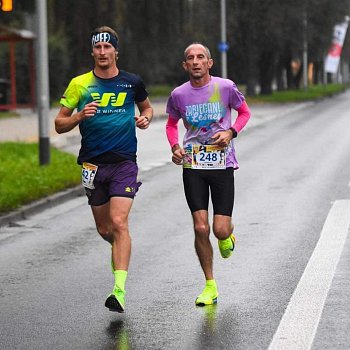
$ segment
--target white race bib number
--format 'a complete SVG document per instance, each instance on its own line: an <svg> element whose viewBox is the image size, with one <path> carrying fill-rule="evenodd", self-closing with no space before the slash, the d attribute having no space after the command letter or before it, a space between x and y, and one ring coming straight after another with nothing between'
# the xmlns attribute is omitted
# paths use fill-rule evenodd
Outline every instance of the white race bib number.
<svg viewBox="0 0 350 350"><path fill-rule="evenodd" d="M215 145L192 145L192 169L226 169L226 149Z"/></svg>
<svg viewBox="0 0 350 350"><path fill-rule="evenodd" d="M94 189L95 188L93 183L98 168L99 167L93 164L84 162L82 168L82 185L87 188L92 189Z"/></svg>

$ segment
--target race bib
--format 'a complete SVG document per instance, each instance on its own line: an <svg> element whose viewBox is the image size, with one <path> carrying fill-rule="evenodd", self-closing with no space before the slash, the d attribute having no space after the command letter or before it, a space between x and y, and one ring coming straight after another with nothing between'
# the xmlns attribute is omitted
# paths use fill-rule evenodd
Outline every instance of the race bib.
<svg viewBox="0 0 350 350"><path fill-rule="evenodd" d="M226 149L218 146L219 145L199 145L195 144L197 145L192 145L192 162L191 169L226 169Z"/></svg>
<svg viewBox="0 0 350 350"><path fill-rule="evenodd" d="M90 163L83 162L82 169L82 185L87 188L92 189L94 189L95 188L93 183L98 168L99 167L95 165Z"/></svg>

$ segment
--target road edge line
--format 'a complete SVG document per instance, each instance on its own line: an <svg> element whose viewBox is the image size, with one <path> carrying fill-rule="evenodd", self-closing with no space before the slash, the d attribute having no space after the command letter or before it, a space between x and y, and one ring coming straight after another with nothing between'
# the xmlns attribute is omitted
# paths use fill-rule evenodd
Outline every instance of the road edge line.
<svg viewBox="0 0 350 350"><path fill-rule="evenodd" d="M347 238L350 224L350 200L337 200L333 204L329 212L323 227L318 241L311 257L297 286L290 300L283 316L270 344L268 350L285 350L310 349L312 345L322 313L327 296L341 255Z"/></svg>

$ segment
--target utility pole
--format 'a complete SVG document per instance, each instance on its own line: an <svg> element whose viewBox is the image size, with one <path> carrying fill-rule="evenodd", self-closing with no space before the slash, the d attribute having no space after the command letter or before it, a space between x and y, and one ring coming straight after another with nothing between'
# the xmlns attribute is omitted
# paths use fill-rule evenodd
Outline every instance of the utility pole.
<svg viewBox="0 0 350 350"><path fill-rule="evenodd" d="M221 72L222 78L227 78L227 51L229 47L228 46L226 32L226 0L221 0L221 42L220 42L218 47L220 52L221 52Z"/></svg>
<svg viewBox="0 0 350 350"><path fill-rule="evenodd" d="M48 50L47 27L47 0L36 0L37 30L37 97L39 125L39 159L40 165L45 165L50 163L50 151L49 128L49 87Z"/></svg>

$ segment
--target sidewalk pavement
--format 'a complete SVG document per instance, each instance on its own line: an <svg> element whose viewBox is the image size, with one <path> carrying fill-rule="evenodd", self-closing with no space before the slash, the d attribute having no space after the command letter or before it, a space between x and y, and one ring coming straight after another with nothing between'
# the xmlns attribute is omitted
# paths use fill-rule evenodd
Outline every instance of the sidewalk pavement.
<svg viewBox="0 0 350 350"><path fill-rule="evenodd" d="M20 117L8 118L0 118L0 143L8 141L25 142L38 142L39 138L38 113L32 110L24 109L18 111ZM18 220L24 219L28 216L47 207L53 206L80 195L83 193L81 186L64 191L22 207L20 209L0 217L0 226L8 225ZM313 104L315 102L307 102L303 103L279 104L254 104L250 106L252 116L245 129L252 128L277 118L290 114ZM68 133L59 135L56 132L54 128L54 119L58 112L59 108L54 108L49 111L49 130L50 144L57 148L63 148L72 145L78 144L80 140L79 128L77 127ZM166 115L166 100L156 100L151 102L154 110L154 122L163 120L165 124Z"/></svg>

